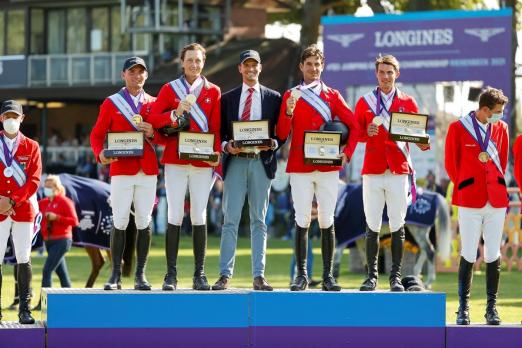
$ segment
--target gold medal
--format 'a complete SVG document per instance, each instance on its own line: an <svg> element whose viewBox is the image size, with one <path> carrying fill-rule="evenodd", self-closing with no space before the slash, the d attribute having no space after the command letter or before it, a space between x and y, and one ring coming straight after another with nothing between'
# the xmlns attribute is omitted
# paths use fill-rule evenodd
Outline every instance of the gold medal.
<svg viewBox="0 0 522 348"><path fill-rule="evenodd" d="M382 125L384 121L384 118L381 116L376 116L372 119L372 123L378 126Z"/></svg>
<svg viewBox="0 0 522 348"><path fill-rule="evenodd" d="M488 153L484 151L482 152L480 152L478 157L479 161L481 161L483 163L489 162L488 161L490 157Z"/></svg>
<svg viewBox="0 0 522 348"><path fill-rule="evenodd" d="M197 97L193 94L188 94L185 99L190 105L194 105L197 99Z"/></svg>
<svg viewBox="0 0 522 348"><path fill-rule="evenodd" d="M302 93L300 90L296 89L295 89L291 91L291 97L295 99L296 100L297 100L301 97Z"/></svg>
<svg viewBox="0 0 522 348"><path fill-rule="evenodd" d="M142 116L138 114L134 114L132 117L132 122L136 125L137 125L142 122L143 122L143 120Z"/></svg>

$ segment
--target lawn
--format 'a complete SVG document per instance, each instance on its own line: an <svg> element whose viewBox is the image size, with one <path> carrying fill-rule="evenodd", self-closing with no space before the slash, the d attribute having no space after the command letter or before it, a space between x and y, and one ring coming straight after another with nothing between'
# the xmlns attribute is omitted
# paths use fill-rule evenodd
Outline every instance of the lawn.
<svg viewBox="0 0 522 348"><path fill-rule="evenodd" d="M522 319L522 272L514 271L510 273L503 271L501 275L501 279L498 309L504 323L519 323ZM292 242L272 239L268 243L266 277L273 287L287 289L289 284L289 264L292 251ZM248 288L252 285L250 259L250 240L245 238L239 238L235 274L232 281L231 287ZM161 287L165 270L164 249L164 239L160 235L153 238L147 273L148 278L155 288ZM74 248L67 254L67 263L74 287L83 287L90 271L90 261L82 248ZM432 290L447 293L447 323L454 323L456 310L458 305L457 292L457 281L456 274L439 274ZM179 287L190 288L192 284L193 263L191 238L187 236L182 237L178 263ZM475 273L471 299L471 318L473 323L484 323L483 317L485 305L485 275L484 271ZM17 320L16 312L5 309L12 301L14 294L12 267L4 265L4 273L2 295L2 301L4 320ZM210 237L208 242L207 263L206 271L209 282L214 283L218 276L219 244L219 237ZM349 273L344 266L338 281L346 289L356 289L364 278L362 274ZM36 294L40 293L41 274L44 258L33 255L33 286ZM108 277L110 269L108 261L100 274L95 286L101 288ZM319 277L321 273L320 248L314 248L315 257L314 262L315 278ZM124 288L133 288L133 279L124 277L123 284ZM387 289L387 278L384 274L381 278L380 288ZM40 312L34 312L35 318L40 319ZM59 284L56 275L53 279L54 284ZM345 255L342 261L348 260Z"/></svg>

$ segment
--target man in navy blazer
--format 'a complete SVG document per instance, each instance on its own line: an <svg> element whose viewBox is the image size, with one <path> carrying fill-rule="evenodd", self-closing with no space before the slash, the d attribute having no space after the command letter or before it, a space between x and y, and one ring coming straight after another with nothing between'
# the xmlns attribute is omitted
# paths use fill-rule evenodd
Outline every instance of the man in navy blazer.
<svg viewBox="0 0 522 348"><path fill-rule="evenodd" d="M259 52L252 50L248 50L241 53L238 68L243 80L241 85L222 95L221 102L221 135L223 155L223 163L224 185L223 202L224 222L222 228L220 252L220 277L211 289L216 290L224 290L228 288L233 272L237 242L238 229L245 197L248 197L252 246L252 271L254 279L253 290L271 291L273 290L264 277L266 254L267 228L265 221L266 214L268 207L271 182L275 175L277 163L275 152L278 146L278 142L275 136L275 126L278 120L281 101L281 95L275 91L260 85L258 80L262 67ZM268 119L271 146L247 147L240 147L234 145L232 130L233 121L251 121Z"/></svg>

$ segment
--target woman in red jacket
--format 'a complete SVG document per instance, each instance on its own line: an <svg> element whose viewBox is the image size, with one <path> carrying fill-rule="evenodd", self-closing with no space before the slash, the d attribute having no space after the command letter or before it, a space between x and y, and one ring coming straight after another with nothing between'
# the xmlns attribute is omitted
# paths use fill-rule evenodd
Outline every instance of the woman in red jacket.
<svg viewBox="0 0 522 348"><path fill-rule="evenodd" d="M43 268L42 283L42 288L47 288L52 286L52 272L55 271L59 278L62 288L71 287L71 282L68 273L65 258L65 254L70 250L72 243L72 228L79 224L74 204L72 200L65 196L65 189L57 175L49 175L46 179L44 185L44 194L46 198L39 201L39 208L43 215L41 226L41 231L45 244L48 255ZM36 308L39 309L40 303Z"/></svg>

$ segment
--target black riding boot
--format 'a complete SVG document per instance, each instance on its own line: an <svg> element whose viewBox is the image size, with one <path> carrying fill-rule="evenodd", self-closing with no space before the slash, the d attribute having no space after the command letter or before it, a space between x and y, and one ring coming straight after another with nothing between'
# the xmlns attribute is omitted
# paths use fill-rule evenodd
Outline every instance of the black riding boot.
<svg viewBox="0 0 522 348"><path fill-rule="evenodd" d="M17 272L18 267L17 264L15 264L13 269L14 281L15 279L14 286L15 290L13 302L8 308L10 310L15 310L18 308L19 302L18 282L18 270Z"/></svg>
<svg viewBox="0 0 522 348"><path fill-rule="evenodd" d="M461 256L459 265L458 276L458 284L459 306L457 313L456 325L470 325L469 310L469 306L470 292L473 274L473 268L474 264L467 261Z"/></svg>
<svg viewBox="0 0 522 348"><path fill-rule="evenodd" d="M144 229L138 230L136 246L137 260L136 264L135 283L134 288L137 290L151 290L151 285L147 280L145 274L145 269L148 255L150 247L151 237L151 230L150 225Z"/></svg>
<svg viewBox="0 0 522 348"><path fill-rule="evenodd" d="M360 287L360 291L373 291L376 289L378 281L378 265L379 243L379 233L370 230L368 226L366 228L366 258L367 262L368 276Z"/></svg>
<svg viewBox="0 0 522 348"><path fill-rule="evenodd" d="M104 290L112 290L121 289L122 260L125 246L125 231L114 228L111 234L110 245L112 261L112 273L110 277L104 286Z"/></svg>
<svg viewBox="0 0 522 348"><path fill-rule="evenodd" d="M501 323L496 307L496 302L498 290L500 273L500 258L495 261L486 264L486 279L487 301L487 305L485 317L488 325L500 325Z"/></svg>
<svg viewBox="0 0 522 348"><path fill-rule="evenodd" d="M195 269L193 281L193 290L203 290L205 291L210 290L210 286L208 283L204 270L206 252L207 244L207 230L206 225L192 225L193 243L193 250L195 261Z"/></svg>
<svg viewBox="0 0 522 348"><path fill-rule="evenodd" d="M302 291L307 289L309 282L307 274L307 257L308 235L308 228L299 227L296 223L295 238L295 256L297 268L297 274L294 280L291 285L290 290L293 291Z"/></svg>
<svg viewBox="0 0 522 348"><path fill-rule="evenodd" d="M30 307L31 291L31 285L32 275L31 262L22 264L18 264L18 281L20 301L19 309L19 313L18 315L20 324L34 324L35 320L31 315Z"/></svg>
<svg viewBox="0 0 522 348"><path fill-rule="evenodd" d="M332 268L335 249L335 236L334 225L332 224L329 228L321 229L321 249L323 261L323 280L322 291L340 291L342 287L337 284L335 279L332 274Z"/></svg>
<svg viewBox="0 0 522 348"><path fill-rule="evenodd" d="M165 276L163 285L161 289L168 291L177 289L177 259L179 247L180 236L181 226L174 225L169 223L166 232L165 248L167 263L167 273Z"/></svg>
<svg viewBox="0 0 522 348"><path fill-rule="evenodd" d="M403 226L398 230L391 233L391 247L392 265L389 279L390 289L393 292L404 292L404 287L401 280L401 274L402 260L404 251L405 231Z"/></svg>

